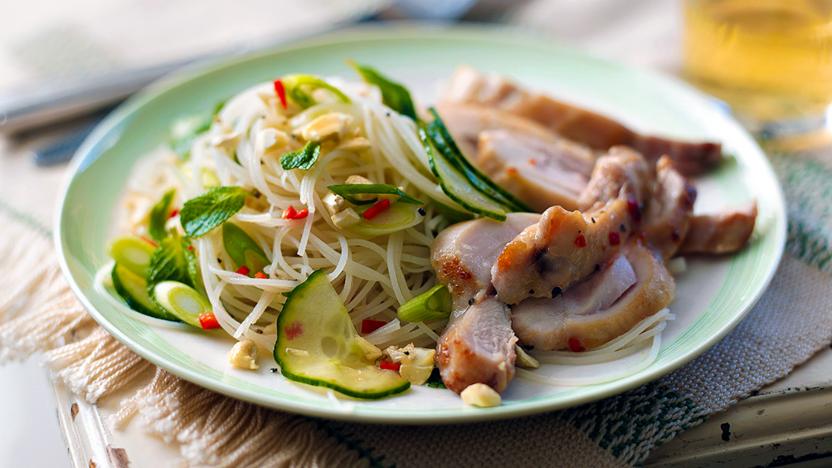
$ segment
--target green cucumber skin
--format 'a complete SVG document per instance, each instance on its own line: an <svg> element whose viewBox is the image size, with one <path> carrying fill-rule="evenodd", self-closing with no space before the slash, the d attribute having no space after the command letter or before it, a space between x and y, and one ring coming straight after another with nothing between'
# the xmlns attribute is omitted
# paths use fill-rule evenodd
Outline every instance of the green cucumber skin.
<svg viewBox="0 0 832 468"><path fill-rule="evenodd" d="M433 116L434 120L430 125L435 128L445 146L449 149L450 158L450 162L460 170L472 184L482 193L496 201L505 205L513 211L528 212L533 212L533 210L520 200L494 182L470 163L460 151L447 128L435 108L430 108L429 111Z"/></svg>
<svg viewBox="0 0 832 468"><path fill-rule="evenodd" d="M453 164L432 148L430 143L424 130L420 130L420 134L424 146L428 155L428 160L431 170L436 176L440 186L445 194L452 200L457 203L470 212L500 221L505 221L506 217L506 213L501 213L475 206L460 197L453 192L438 173L436 158L444 158L446 162L452 170L459 172Z"/></svg>
<svg viewBox="0 0 832 468"><path fill-rule="evenodd" d="M405 380L400 386L378 392L358 392L331 382L325 380L306 377L287 371L283 362L277 356L275 352L275 358L281 370L281 375L290 380L314 386L329 388L345 395L355 398L367 400L376 400L404 392L409 389L411 385L409 381Z"/></svg>
<svg viewBox="0 0 832 468"><path fill-rule="evenodd" d="M379 399L403 392L410 388L410 382L405 379L400 386L377 392L358 392L329 381L307 377L302 375L296 374L291 371L291 364L282 359L279 352L280 346L280 331L285 325L284 321L289 319L290 314L285 312L291 310L290 306L295 296L314 285L321 276L327 282L326 273L322 270L316 270L302 283L286 294L286 300L277 320L277 338L273 352L274 358L280 368L282 375L290 380L315 386L329 388L351 397L372 400Z"/></svg>
<svg viewBox="0 0 832 468"><path fill-rule="evenodd" d="M155 318L171 321L180 321L176 318L170 316L150 297L154 307L149 307L133 297L126 288L116 271L118 264L114 264L111 275L114 288L119 296L124 300L131 309L139 313Z"/></svg>

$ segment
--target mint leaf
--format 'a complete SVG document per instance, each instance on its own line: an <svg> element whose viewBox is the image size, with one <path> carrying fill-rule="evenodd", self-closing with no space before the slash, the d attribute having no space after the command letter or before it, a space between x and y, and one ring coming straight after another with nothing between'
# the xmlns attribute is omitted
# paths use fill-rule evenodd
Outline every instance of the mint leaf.
<svg viewBox="0 0 832 468"><path fill-rule="evenodd" d="M173 231L171 235L161 240L159 246L154 252L151 257L148 272L148 291L152 292L154 286L160 282L170 280L184 283L193 286L193 282L189 273L189 265L188 254L194 255L188 251L188 242Z"/></svg>
<svg viewBox="0 0 832 468"><path fill-rule="evenodd" d="M284 170L298 169L307 170L313 167L319 156L320 152L320 143L310 141L302 148L298 150L286 153L280 157L280 161L281 165Z"/></svg>
<svg viewBox="0 0 832 468"><path fill-rule="evenodd" d="M353 68L357 71L364 81L377 86L381 91L384 104L397 112L410 118L415 121L418 121L415 107L408 89L402 85L389 79L373 68L355 63L352 63Z"/></svg>
<svg viewBox="0 0 832 468"><path fill-rule="evenodd" d="M431 388L438 388L442 389L446 388L442 380L441 375L438 368L434 368L431 374L427 380L424 385Z"/></svg>
<svg viewBox="0 0 832 468"><path fill-rule="evenodd" d="M243 207L249 192L241 187L233 186L222 186L211 189L204 194L185 202L180 212L180 223L188 236L194 238L202 236L222 224L236 213Z"/></svg>
<svg viewBox="0 0 832 468"><path fill-rule="evenodd" d="M329 190L355 205L362 205L375 203L378 198L374 198L366 200L355 197L355 195L374 194L386 194L399 196L399 201L406 203L417 204L424 204L421 201L412 197L397 187L389 184L337 184L328 186Z"/></svg>
<svg viewBox="0 0 832 468"><path fill-rule="evenodd" d="M165 227L170 211L171 202L175 193L175 189L171 189L165 193L157 203L151 209L149 221L149 235L156 241L161 241L167 234Z"/></svg>

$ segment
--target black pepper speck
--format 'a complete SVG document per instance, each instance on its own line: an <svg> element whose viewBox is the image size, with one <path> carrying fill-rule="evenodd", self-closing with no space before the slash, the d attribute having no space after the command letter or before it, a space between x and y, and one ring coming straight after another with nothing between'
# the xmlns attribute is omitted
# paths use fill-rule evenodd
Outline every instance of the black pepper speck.
<svg viewBox="0 0 832 468"><path fill-rule="evenodd" d="M731 437L730 424L731 423L724 423L720 425L720 427L722 431L721 437L723 441L729 441Z"/></svg>

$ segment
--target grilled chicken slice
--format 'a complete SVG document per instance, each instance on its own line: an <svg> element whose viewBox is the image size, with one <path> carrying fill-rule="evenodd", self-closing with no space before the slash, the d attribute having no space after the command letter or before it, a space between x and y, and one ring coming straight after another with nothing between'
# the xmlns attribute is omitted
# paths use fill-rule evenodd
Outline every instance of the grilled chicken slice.
<svg viewBox="0 0 832 468"><path fill-rule="evenodd" d="M473 162L476 158L477 147L481 133L490 130L505 130L516 136L524 136L549 141L555 141L559 138L550 131L536 122L502 111L473 104L453 103L437 103L437 110L445 123L463 154Z"/></svg>
<svg viewBox="0 0 832 468"><path fill-rule="evenodd" d="M654 136L642 135L614 120L599 114L552 98L548 96L527 91L504 77L483 74L469 67L459 67L452 77L443 97L446 102L477 104L490 108L502 110L534 121L559 135L598 150L605 150L616 145L628 145L641 152L647 159L654 161L664 154L670 155L679 170L688 176L703 173L715 166L722 160L721 146L717 143L705 142L687 142Z"/></svg>
<svg viewBox="0 0 832 468"><path fill-rule="evenodd" d="M656 183L653 195L650 200L644 218L642 232L648 243L666 259L671 257L677 252L688 232L691 215L696 198L696 190L674 167L668 157L662 157L656 164Z"/></svg>
<svg viewBox="0 0 832 468"><path fill-rule="evenodd" d="M511 315L512 325L521 343L539 350L580 349L591 349L602 345L626 332L642 320L668 306L674 297L675 289L674 280L660 259L638 242L630 242L606 269L594 274L585 281L569 289L561 296L549 299L528 299L513 307Z"/></svg>
<svg viewBox="0 0 832 468"><path fill-rule="evenodd" d="M476 165L493 180L535 210L541 212L552 206L558 205L568 209L578 209L578 197L586 186L595 161L594 154L584 147L559 138L541 138L529 135L518 135L506 130L488 130L480 133L476 161Z"/></svg>
<svg viewBox="0 0 832 468"><path fill-rule="evenodd" d="M441 337L437 344L436 363L444 384L454 392L459 393L471 384L480 383L488 385L498 392L503 391L514 375L515 352L514 347L517 340L511 327L508 307L492 296L472 305L459 317L453 320Z"/></svg>
<svg viewBox="0 0 832 468"><path fill-rule="evenodd" d="M584 213L577 211L568 211L560 207L552 207L544 212L537 223L531 225L505 246L491 270L491 279L500 300L508 304L516 304L528 297L549 297L583 279L599 268L616 253L633 229L633 218L624 199L614 199L599 209Z"/></svg>
<svg viewBox="0 0 832 468"><path fill-rule="evenodd" d="M526 228L539 220L540 215L527 213L510 213L504 223L482 218L456 224L443 230L434 241L432 248L432 263L439 282L448 286L454 298L455 309L467 306L468 301L479 291L487 288L491 281L491 269L504 246Z"/></svg>
<svg viewBox="0 0 832 468"><path fill-rule="evenodd" d="M747 243L753 231L757 214L757 203L752 203L743 209L716 214L704 215L695 215L691 217L689 229L680 250L681 254L723 254L735 252L743 248Z"/></svg>
<svg viewBox="0 0 832 468"><path fill-rule="evenodd" d="M600 206L611 200L621 196L640 207L644 204L650 189L651 170L648 164L640 154L628 147L620 146L611 147L608 153L597 160L590 179L587 185L580 195L579 202L580 209L589 210Z"/></svg>

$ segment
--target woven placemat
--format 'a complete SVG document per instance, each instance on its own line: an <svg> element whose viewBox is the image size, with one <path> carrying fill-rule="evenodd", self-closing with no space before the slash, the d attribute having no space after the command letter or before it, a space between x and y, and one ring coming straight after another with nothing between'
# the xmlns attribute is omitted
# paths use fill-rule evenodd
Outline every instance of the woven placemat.
<svg viewBox="0 0 832 468"><path fill-rule="evenodd" d="M692 363L663 378L627 393L565 411L507 421L459 426L418 427L347 424L287 414L227 398L178 379L136 356L96 325L73 296L59 272L52 251L51 230L26 214L26 207L0 201L0 275L14 279L12 287L0 292L0 360L16 359L42 350L47 364L76 394L92 402L127 386L148 373L156 372L150 383L126 400L113 423L118 427L136 418L149 432L179 446L183 457L191 463L230 466L334 465L413 466L503 464L545 466L567 461L573 466L607 466L637 464L645 460L652 449L763 386L782 377L832 341L832 306L827 298L830 289L832 210L827 201L832 190L832 168L820 159L802 154L772 157L786 193L790 215L787 253L768 291L747 318L723 341ZM36 177L27 186L38 187Z"/></svg>

